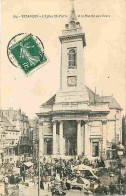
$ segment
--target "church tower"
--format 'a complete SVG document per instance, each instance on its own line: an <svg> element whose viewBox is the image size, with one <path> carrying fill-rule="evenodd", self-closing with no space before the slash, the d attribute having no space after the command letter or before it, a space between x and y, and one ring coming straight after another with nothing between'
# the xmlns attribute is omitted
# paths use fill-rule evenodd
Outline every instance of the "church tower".
<svg viewBox="0 0 126 196"><path fill-rule="evenodd" d="M113 141L122 141L118 139L121 135L121 125L120 121L121 117L121 108L114 98L110 96L100 96L94 92L89 88L85 85L84 68L84 47L86 46L85 39L85 35L82 30L82 28L76 17L74 6L72 7L68 24L65 25L65 30L62 31L62 36L59 37L61 44L61 58L60 81L60 88L58 92L47 101L41 105L40 113L37 113L39 120L38 125L39 123L40 150L40 154L45 157L45 155L53 155L53 157L59 158L60 157L64 159L67 156L80 156L84 155L86 157L90 156L97 157L104 157L107 153L107 148L110 155L111 144L113 144Z"/></svg>
<svg viewBox="0 0 126 196"><path fill-rule="evenodd" d="M68 24L65 25L65 30L62 31L62 36L59 37L61 44L61 58L60 79L60 91L57 93L56 98L56 102L84 102L89 100L88 96L87 91L85 87L84 68L84 48L86 45L85 39L85 35L82 30L82 28L80 24L77 19L75 12L74 5L72 5L72 7Z"/></svg>

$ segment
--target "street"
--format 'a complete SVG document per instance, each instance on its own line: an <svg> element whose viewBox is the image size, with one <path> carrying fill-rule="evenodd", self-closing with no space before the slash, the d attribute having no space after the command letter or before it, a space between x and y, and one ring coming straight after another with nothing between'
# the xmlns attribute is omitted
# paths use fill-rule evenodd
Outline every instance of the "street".
<svg viewBox="0 0 126 196"><path fill-rule="evenodd" d="M19 196L37 196L38 192L38 190L37 186L33 186L35 187L20 187ZM69 190L68 192L67 190L66 196L82 196L83 195L84 196L84 192L83 191L75 190ZM52 193L50 191L46 190L40 190L40 196L52 196ZM85 195L87 195L86 193Z"/></svg>
<svg viewBox="0 0 126 196"><path fill-rule="evenodd" d="M125 188L126 176L125 178L126 170L125 164L126 162L126 156L122 160L123 166L119 171L117 166L114 170L112 164L112 160L108 160L104 163L106 167L97 167L94 169L92 169L92 166L85 165L78 160L67 160L69 161L61 160L56 160L53 166L49 163L41 164L40 192L40 196L51 196L52 193L57 195L62 192L62 193L66 193L66 196L71 196L91 195L95 193L102 193L107 194L114 190L115 190L117 194L120 190L120 181L119 179L121 170L122 177L121 178L121 186L123 187L122 191L124 192ZM9 196L38 196L38 176L36 172L38 167L34 165L34 171L33 168L33 164L27 164L31 162L23 163L28 166L25 178L21 177L19 174L9 176L5 178L1 185L6 186L2 189L7 191L4 192L8 192ZM15 170L15 166L11 172ZM4 172L3 167L1 171ZM107 167L110 165L112 167ZM115 159L113 163L116 161ZM111 178L111 174L113 174ZM95 173L92 172L95 171ZM17 180L20 179L20 181ZM16 180L18 181L13 181ZM17 190L17 195L16 193Z"/></svg>

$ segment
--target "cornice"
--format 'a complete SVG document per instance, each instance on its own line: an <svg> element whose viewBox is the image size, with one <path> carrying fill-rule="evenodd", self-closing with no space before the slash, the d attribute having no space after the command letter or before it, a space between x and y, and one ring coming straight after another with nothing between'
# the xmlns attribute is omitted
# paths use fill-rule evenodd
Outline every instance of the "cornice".
<svg viewBox="0 0 126 196"><path fill-rule="evenodd" d="M62 41L73 40L78 38L82 38L83 40L83 46L86 46L85 35L84 33L79 33L81 34L74 34L61 36L59 38L62 43Z"/></svg>

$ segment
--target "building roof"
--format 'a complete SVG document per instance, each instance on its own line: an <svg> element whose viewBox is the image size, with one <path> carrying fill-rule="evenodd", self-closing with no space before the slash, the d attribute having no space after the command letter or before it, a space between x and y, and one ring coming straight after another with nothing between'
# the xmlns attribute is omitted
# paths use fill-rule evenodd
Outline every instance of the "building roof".
<svg viewBox="0 0 126 196"><path fill-rule="evenodd" d="M2 122L3 130L4 131L12 131L19 132L19 130L18 130L14 127L17 127L12 124L11 123L5 116L0 116L0 121Z"/></svg>
<svg viewBox="0 0 126 196"><path fill-rule="evenodd" d="M89 102L92 103L96 103L99 98L99 95L94 92L88 87L86 86L87 91L89 96Z"/></svg>
<svg viewBox="0 0 126 196"><path fill-rule="evenodd" d="M25 162L22 164L28 167L34 166L33 165L33 163L31 162Z"/></svg>
<svg viewBox="0 0 126 196"><path fill-rule="evenodd" d="M48 101L43 104L45 105L53 105L55 101L56 94L52 96Z"/></svg>
<svg viewBox="0 0 126 196"><path fill-rule="evenodd" d="M4 122L3 123L3 126L13 126L8 119L4 116L0 116L0 121Z"/></svg>
<svg viewBox="0 0 126 196"><path fill-rule="evenodd" d="M117 109L122 110L121 106L120 106L113 96L102 96L98 98L97 102L107 103L108 101L109 105L109 108L112 109Z"/></svg>
<svg viewBox="0 0 126 196"><path fill-rule="evenodd" d="M113 96L100 96L89 88L89 87L86 86L87 91L88 93L89 99L89 103L91 104L104 103L102 104L107 103L109 104L109 108L112 109L117 109L122 110L121 106L120 106ZM56 94L52 96L48 101L41 105L45 106L48 105L52 105L56 102L55 101Z"/></svg>
<svg viewBox="0 0 126 196"><path fill-rule="evenodd" d="M19 109L20 110L15 110L12 108L7 109L9 110L4 110L0 109L0 116L3 116L8 118L14 121L21 120L28 120L28 116L23 112Z"/></svg>

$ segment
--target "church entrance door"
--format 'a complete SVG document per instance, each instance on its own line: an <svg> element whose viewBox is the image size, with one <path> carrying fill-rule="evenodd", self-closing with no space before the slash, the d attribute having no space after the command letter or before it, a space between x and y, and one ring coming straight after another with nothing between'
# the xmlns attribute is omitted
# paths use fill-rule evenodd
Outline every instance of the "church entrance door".
<svg viewBox="0 0 126 196"><path fill-rule="evenodd" d="M99 156L99 142L92 142L92 156L94 157Z"/></svg>
<svg viewBox="0 0 126 196"><path fill-rule="evenodd" d="M52 153L52 144L53 146L52 142L52 138L45 138L44 140L44 144L45 154L47 155L51 155Z"/></svg>
<svg viewBox="0 0 126 196"><path fill-rule="evenodd" d="M69 156L69 155L72 156L77 155L77 125L76 121L70 120L72 121L65 121L64 124L64 130L65 146L65 154Z"/></svg>

